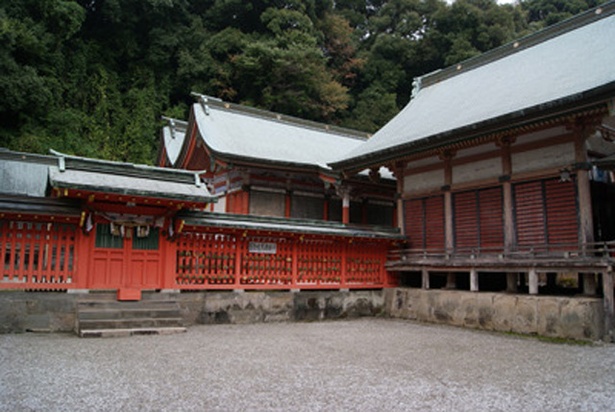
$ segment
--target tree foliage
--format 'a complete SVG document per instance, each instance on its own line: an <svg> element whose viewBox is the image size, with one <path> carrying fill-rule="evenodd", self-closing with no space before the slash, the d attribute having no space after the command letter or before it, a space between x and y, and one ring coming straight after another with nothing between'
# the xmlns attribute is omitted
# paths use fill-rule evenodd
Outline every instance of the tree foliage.
<svg viewBox="0 0 615 413"><path fill-rule="evenodd" d="M157 149L161 113L186 118L192 90L228 100L318 121L323 121L373 132L383 125L409 101L413 78L464 60L597 5L598 0L524 0L514 5L499 5L493 0L457 0L450 4L442 0L263 0L249 1L231 0L1 0L0 7L0 146L26 151L45 152L50 148L81 155L151 164Z"/></svg>

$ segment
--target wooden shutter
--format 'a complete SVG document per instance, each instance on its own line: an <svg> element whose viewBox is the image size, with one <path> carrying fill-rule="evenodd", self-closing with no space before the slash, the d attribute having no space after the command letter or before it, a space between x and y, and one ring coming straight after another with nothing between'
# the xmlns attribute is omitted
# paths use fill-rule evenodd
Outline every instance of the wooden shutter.
<svg viewBox="0 0 615 413"><path fill-rule="evenodd" d="M443 196L438 196L425 199L425 248L430 249L443 250L445 247L445 231L444 200Z"/></svg>
<svg viewBox="0 0 615 413"><path fill-rule="evenodd" d="M546 225L545 206L542 181L535 181L524 183L516 184L514 188L515 204L515 213L517 236L517 242L519 246L543 245L546 244Z"/></svg>
<svg viewBox="0 0 615 413"><path fill-rule="evenodd" d="M417 199L415 200L408 200L404 202L404 228L409 244L409 248L420 249L424 248L424 199Z"/></svg>
<svg viewBox="0 0 615 413"><path fill-rule="evenodd" d="M479 191L478 196L479 203L480 243L480 247L501 247L504 245L503 210L502 190L500 186Z"/></svg>
<svg viewBox="0 0 615 413"><path fill-rule="evenodd" d="M459 249L472 248L479 245L479 235L477 201L476 191L468 191L454 194L454 220L455 242L455 247Z"/></svg>
<svg viewBox="0 0 615 413"><path fill-rule="evenodd" d="M577 244L579 231L576 192L574 182L561 182L557 179L544 181L545 193L545 202L547 214L547 231L549 244Z"/></svg>

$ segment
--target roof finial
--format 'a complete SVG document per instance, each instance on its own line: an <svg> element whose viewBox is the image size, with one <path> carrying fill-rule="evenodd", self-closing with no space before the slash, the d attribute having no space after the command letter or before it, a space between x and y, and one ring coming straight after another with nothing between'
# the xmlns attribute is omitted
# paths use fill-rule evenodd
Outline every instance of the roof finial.
<svg viewBox="0 0 615 413"><path fill-rule="evenodd" d="M421 88L421 77L415 77L413 81L412 86L411 99L414 99L420 90Z"/></svg>

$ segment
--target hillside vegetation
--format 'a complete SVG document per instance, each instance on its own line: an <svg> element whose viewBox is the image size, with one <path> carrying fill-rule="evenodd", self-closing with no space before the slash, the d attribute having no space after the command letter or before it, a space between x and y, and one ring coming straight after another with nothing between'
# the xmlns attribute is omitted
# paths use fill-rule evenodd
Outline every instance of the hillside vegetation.
<svg viewBox="0 0 615 413"><path fill-rule="evenodd" d="M441 0L286 0L18 0L0 0L0 147L44 153L50 148L77 155L143 163L154 163L162 115L186 119L193 91L235 102L300 117L373 132L389 120L409 101L413 78L476 55L595 6L600 0L527 0L514 5L499 5L493 0L458 0L451 4Z"/></svg>

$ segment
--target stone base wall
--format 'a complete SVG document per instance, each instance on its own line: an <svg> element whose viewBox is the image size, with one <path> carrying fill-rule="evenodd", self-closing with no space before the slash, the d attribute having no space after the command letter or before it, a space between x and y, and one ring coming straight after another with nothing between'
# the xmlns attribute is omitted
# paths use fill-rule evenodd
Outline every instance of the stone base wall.
<svg viewBox="0 0 615 413"><path fill-rule="evenodd" d="M229 323L234 324L328 320L380 315L419 321L505 332L511 332L581 340L600 340L603 335L603 300L599 298L573 297L536 296L481 292L477 293L454 290L426 290L410 288L395 288L386 290L364 291L331 291L221 292L163 293L178 299L185 325ZM5 291L0 293L0 333L8 333L32 331L39 332L69 332L74 331L76 304L80 298L87 298L83 293L75 294L51 292L31 292ZM144 296L157 293L144 292Z"/></svg>
<svg viewBox="0 0 615 413"><path fill-rule="evenodd" d="M143 298L156 294L174 298L178 300L185 325L226 323L237 324L268 322L301 321L315 321L380 315L384 313L384 290L354 290L352 291L321 291L223 292L199 292L179 293L167 292L163 293L143 292ZM88 293L33 292L4 291L0 293L0 333L43 332L72 332L75 326L77 300L88 298Z"/></svg>
<svg viewBox="0 0 615 413"><path fill-rule="evenodd" d="M11 291L1 291L0 296L0 333L20 333L29 331L36 332L57 332L74 331L75 325L75 314L77 294L69 294L61 292L33 292Z"/></svg>
<svg viewBox="0 0 615 413"><path fill-rule="evenodd" d="M603 338L603 300L599 298L579 297L537 296L482 292L472 292L453 290L428 290L408 288L394 288L386 290L386 314L392 317L495 331L537 335L578 340L598 340Z"/></svg>

